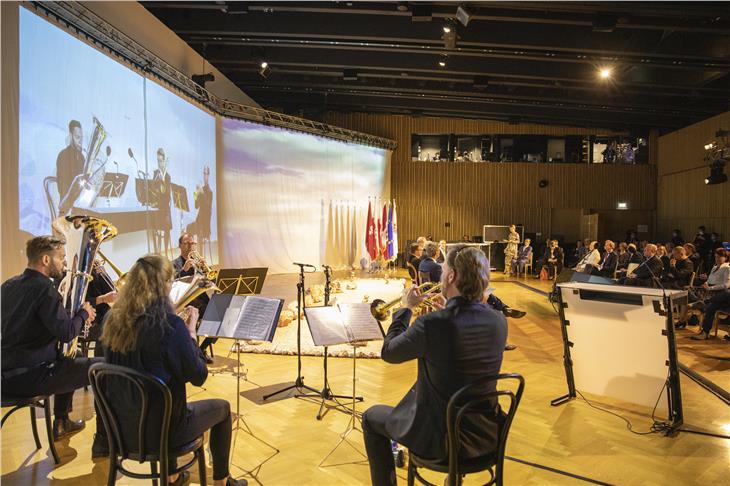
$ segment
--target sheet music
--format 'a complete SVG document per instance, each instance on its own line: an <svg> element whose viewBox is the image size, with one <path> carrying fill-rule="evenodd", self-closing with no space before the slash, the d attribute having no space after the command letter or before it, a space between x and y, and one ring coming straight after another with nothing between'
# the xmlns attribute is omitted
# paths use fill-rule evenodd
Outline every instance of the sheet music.
<svg viewBox="0 0 730 486"><path fill-rule="evenodd" d="M221 321L211 321L203 320L198 328L196 334L200 336L218 336L218 331L221 325Z"/></svg>
<svg viewBox="0 0 730 486"><path fill-rule="evenodd" d="M369 303L342 303L338 305L341 312L344 325L346 329L350 342L354 342L378 340L383 338L383 334L380 326L377 321L373 316L371 312Z"/></svg>
<svg viewBox="0 0 730 486"><path fill-rule="evenodd" d="M246 297L247 296L233 296L229 306L224 315L220 330L218 335L226 337L233 338Z"/></svg>
<svg viewBox="0 0 730 486"><path fill-rule="evenodd" d="M325 307L313 307L305 309L305 313L314 344L318 346L328 346L347 343L350 341L345 330L342 320L342 315L337 307L327 306Z"/></svg>
<svg viewBox="0 0 730 486"><path fill-rule="evenodd" d="M185 294L187 290L190 286L190 282L188 282L177 280L172 283L170 294L170 299L173 303L179 301L181 297Z"/></svg>
<svg viewBox="0 0 730 486"><path fill-rule="evenodd" d="M233 335L237 339L271 340L271 333L272 325L276 324L275 319L277 319L282 303L281 299L275 299L256 296L247 296L238 318L237 326Z"/></svg>

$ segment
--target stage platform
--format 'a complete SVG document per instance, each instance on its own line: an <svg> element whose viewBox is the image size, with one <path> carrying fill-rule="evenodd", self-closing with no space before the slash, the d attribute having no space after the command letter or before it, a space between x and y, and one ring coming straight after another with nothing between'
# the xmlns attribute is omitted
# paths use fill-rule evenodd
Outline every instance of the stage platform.
<svg viewBox="0 0 730 486"><path fill-rule="evenodd" d="M656 434L643 436L632 434L621 419L591 407L580 398L559 407L550 407L550 400L566 393L559 320L555 311L545 296L552 283L529 279L504 279L494 274L496 292L508 305L528 311L526 318L509 321L509 341L518 345L518 349L505 353L502 371L522 373L526 379L526 390L509 438L505 468L505 485L619 484L624 485L725 484L729 475L730 440L683 432L673 439ZM291 382L296 376L296 357L245 353L243 359L248 381L242 382L242 411L253 432L282 451L261 467L259 481L266 485L369 485L367 465L346 464L332 467L316 466L338 441L349 417L331 410L321 422L315 419L318 403L292 398L262 404L261 396ZM2 485L78 485L105 484L109 461L90 459L94 424L91 392L76 392L72 417L86 419L86 429L56 444L63 463L55 469L40 426L43 449L35 451L27 412L16 413L2 429ZM366 398L360 410L379 403L395 405L416 380L416 362L392 365L377 359L358 360L358 392ZM730 435L730 408L681 374L685 429ZM678 332L679 360L726 389L730 389L730 344L717 339L703 342L689 340L690 331ZM224 397L235 407L235 354L226 359L229 343L220 340L216 347L215 372L201 388L189 386L189 401ZM242 433L233 454L233 462L250 470L271 453L267 448ZM587 395L595 405L607 407L631 420L635 431L647 431L651 425L650 410ZM344 394L350 392L352 360L344 358L329 359L330 383L334 392ZM296 275L277 275L268 277L264 293L290 299L295 296ZM303 357L305 383L319 389L322 385L322 357ZM327 464L354 462L361 459L353 449L341 446ZM149 484L120 477L117 485ZM443 475L425 474L438 485L443 483ZM398 469L399 484L405 484L406 469ZM196 467L192 469L192 484L199 484ZM319 273L308 279L308 283L321 283ZM356 432L349 437L361 444L361 435ZM474 478L467 477L466 484L477 484ZM208 468L208 484L213 479ZM233 474L242 473L234 466Z"/></svg>

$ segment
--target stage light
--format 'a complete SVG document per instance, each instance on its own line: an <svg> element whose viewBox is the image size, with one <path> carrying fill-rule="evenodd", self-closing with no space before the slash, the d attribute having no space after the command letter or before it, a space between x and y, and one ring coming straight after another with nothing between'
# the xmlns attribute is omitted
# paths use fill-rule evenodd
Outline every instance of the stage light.
<svg viewBox="0 0 730 486"><path fill-rule="evenodd" d="M723 183L727 182L728 178L724 171L725 162L722 158L713 163L710 167L710 174L704 181L706 185L714 185Z"/></svg>
<svg viewBox="0 0 730 486"><path fill-rule="evenodd" d="M441 68L446 67L447 63L447 57L445 56L443 56L439 59L438 64Z"/></svg>
<svg viewBox="0 0 730 486"><path fill-rule="evenodd" d="M267 78L271 71L270 67L266 61L262 61L260 64L259 75L263 77L263 78Z"/></svg>
<svg viewBox="0 0 730 486"><path fill-rule="evenodd" d="M446 33L450 33L451 31L452 30L450 25L447 24L443 26L443 32Z"/></svg>
<svg viewBox="0 0 730 486"><path fill-rule="evenodd" d="M608 79L611 77L612 73L611 69L609 68L601 68L599 72L599 77L600 75L601 79Z"/></svg>
<svg viewBox="0 0 730 486"><path fill-rule="evenodd" d="M457 45L457 38L456 25L451 21L447 21L443 27L443 31L442 40L444 41L444 45L447 50L454 50Z"/></svg>
<svg viewBox="0 0 730 486"><path fill-rule="evenodd" d="M716 143L714 141L708 144L704 145L704 150L708 151L713 149L716 147Z"/></svg>
<svg viewBox="0 0 730 486"><path fill-rule="evenodd" d="M467 6L462 4L457 7L456 16L460 23L466 28L473 15L471 11Z"/></svg>
<svg viewBox="0 0 730 486"><path fill-rule="evenodd" d="M627 202L618 202L617 205L617 209L621 210L625 210L628 209L628 205Z"/></svg>
<svg viewBox="0 0 730 486"><path fill-rule="evenodd" d="M212 82L216 79L212 73L207 73L205 74L193 74L191 77L192 81L201 86L201 87L205 87L206 82Z"/></svg>

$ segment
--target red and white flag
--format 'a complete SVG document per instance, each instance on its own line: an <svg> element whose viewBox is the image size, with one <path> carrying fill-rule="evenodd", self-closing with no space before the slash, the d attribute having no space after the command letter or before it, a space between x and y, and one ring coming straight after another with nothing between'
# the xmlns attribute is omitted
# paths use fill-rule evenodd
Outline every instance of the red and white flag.
<svg viewBox="0 0 730 486"><path fill-rule="evenodd" d="M381 253L386 261L389 259L388 248L388 236L387 232L388 224L388 202L386 201L383 205L380 233L381 249Z"/></svg>
<svg viewBox="0 0 730 486"><path fill-rule="evenodd" d="M376 232L376 228L372 212L371 203L369 200L368 207L368 211L366 229L366 249L372 260L375 260L377 256L377 246L376 241L377 241L375 233Z"/></svg>

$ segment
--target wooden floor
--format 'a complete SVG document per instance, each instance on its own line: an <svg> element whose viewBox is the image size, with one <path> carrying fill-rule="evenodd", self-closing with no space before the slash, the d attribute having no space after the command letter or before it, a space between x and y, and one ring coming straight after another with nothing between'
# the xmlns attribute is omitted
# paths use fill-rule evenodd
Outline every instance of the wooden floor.
<svg viewBox="0 0 730 486"><path fill-rule="evenodd" d="M525 319L511 320L509 341L518 345L518 350L505 353L503 371L518 372L526 377L526 390L510 435L507 456L543 467L508 460L505 467L506 483L523 485L586 484L585 480L565 475L570 474L605 483L654 485L694 484L711 485L728 484L730 476L730 440L683 432L673 439L659 435L634 435L621 419L590 407L584 400L575 400L559 407L550 407L550 400L566 393L559 322L555 312L542 294L513 282L496 281L497 294L511 306L529 311ZM282 451L262 465L257 475L260 483L270 485L346 485L369 484L369 474L357 451L346 444L337 449L323 467L317 467L348 425L348 415L332 410L320 421L315 420L318 404L304 399L288 398L262 404L261 395L289 384L297 374L296 357L243 354L247 381L243 381L240 404L243 417L254 434ZM56 484L83 485L106 483L108 460L90 461L90 450L94 427L91 392L77 391L72 416L86 419L86 429L57 445L63 463L55 468L42 433L43 449L35 452L27 412L22 411L11 417L2 430L2 485ZM360 410L377 403L396 404L416 378L415 362L391 366L379 360L357 360L357 392L366 398ZM730 408L682 375L685 428L730 436ZM724 388L730 389L730 344L721 340L698 342L688 340L689 332L682 332L678 338L680 360ZM189 387L190 399L225 398L236 408L235 354L227 358L227 344L217 343L215 371L202 388ZM244 432L239 434L233 455L233 474L242 474L268 458L274 451ZM598 397L587 398L628 418L637 432L650 429L649 411ZM330 358L330 384L336 393L349 394L352 386L352 360ZM305 383L319 389L322 385L322 358L303 358ZM283 289L296 287L296 276L269 277L265 291L285 297ZM362 450L362 435L357 431L348 435L358 449ZM528 283L546 291L548 285L531 279ZM120 477L118 484L138 484L142 482ZM399 470L400 482L405 485L405 469ZM430 476L438 485L443 480L436 475ZM200 481L193 471L193 484ZM466 484L478 483L468 477Z"/></svg>

